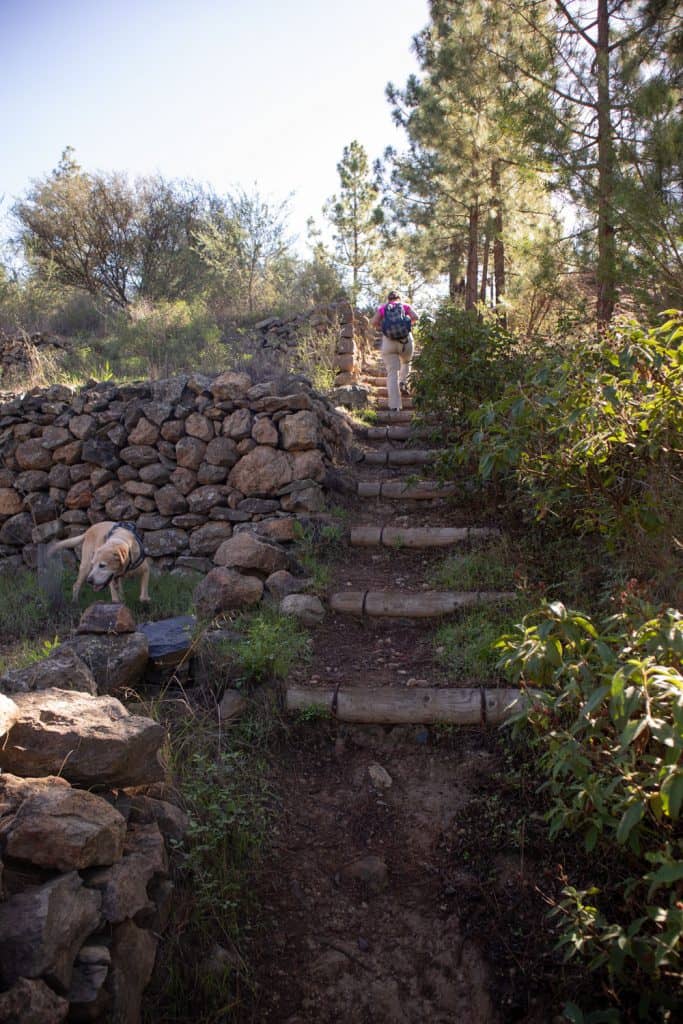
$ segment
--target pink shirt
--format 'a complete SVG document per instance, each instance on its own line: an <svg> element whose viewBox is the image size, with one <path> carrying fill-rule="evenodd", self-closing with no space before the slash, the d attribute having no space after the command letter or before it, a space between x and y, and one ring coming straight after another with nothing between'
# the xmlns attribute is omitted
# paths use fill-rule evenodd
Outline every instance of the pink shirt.
<svg viewBox="0 0 683 1024"><path fill-rule="evenodd" d="M405 313L411 317L412 320L417 318L415 313L410 305L403 303L403 308ZM379 317L383 319L387 303L379 307L377 312Z"/></svg>

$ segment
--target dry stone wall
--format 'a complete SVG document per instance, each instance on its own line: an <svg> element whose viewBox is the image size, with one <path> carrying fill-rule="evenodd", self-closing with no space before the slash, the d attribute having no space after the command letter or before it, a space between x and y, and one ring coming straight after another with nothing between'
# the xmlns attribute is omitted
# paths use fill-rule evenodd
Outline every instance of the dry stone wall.
<svg viewBox="0 0 683 1024"><path fill-rule="evenodd" d="M40 370L41 361L40 356L45 353L57 356L66 346L58 337L42 333L8 335L0 331L0 388L8 390Z"/></svg>
<svg viewBox="0 0 683 1024"><path fill-rule="evenodd" d="M220 546L248 523L268 521L262 529L277 539L284 525L278 521L299 513L317 513L325 507L323 489L329 464L343 455L351 437L348 425L329 403L300 378L255 383L248 374L228 371L213 378L194 373L162 381L118 386L112 383L94 383L78 392L59 385L0 403L0 570L37 565L38 545L81 533L92 523L107 520L136 522L149 556L160 568L183 567L207 573Z"/></svg>
<svg viewBox="0 0 683 1024"><path fill-rule="evenodd" d="M312 311L289 319L272 317L260 322L255 328L261 332L263 347L277 351L295 349L299 344L303 332L312 330L321 334L332 333L336 339L333 364L336 371L335 388L354 383L360 375L363 363L374 347L375 333L371 327L369 318L348 302L344 301L315 307Z"/></svg>
<svg viewBox="0 0 683 1024"><path fill-rule="evenodd" d="M181 840L188 824L184 812L166 799L165 771L161 756L167 733L158 722L132 712L107 691L111 684L109 659L121 656L121 641L138 652L118 683L142 671L147 660L147 642L125 605L93 605L83 614L76 639L60 647L50 657L27 668L6 672L0 679L0 1021L54 1024L64 1020L139 1023L142 993L151 976L159 936L168 921L173 893L167 844ZM78 641L92 642L86 649Z"/></svg>

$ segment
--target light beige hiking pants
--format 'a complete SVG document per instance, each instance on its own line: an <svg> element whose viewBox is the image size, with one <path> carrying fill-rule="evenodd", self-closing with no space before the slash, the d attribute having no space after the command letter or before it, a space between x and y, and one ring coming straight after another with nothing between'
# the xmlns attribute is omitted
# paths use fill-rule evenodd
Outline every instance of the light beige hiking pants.
<svg viewBox="0 0 683 1024"><path fill-rule="evenodd" d="M388 404L390 409L396 409L400 410L402 406L400 388L400 384L406 381L410 371L414 348L412 333L405 342L397 341L386 336L382 336L381 354L386 368L387 379Z"/></svg>

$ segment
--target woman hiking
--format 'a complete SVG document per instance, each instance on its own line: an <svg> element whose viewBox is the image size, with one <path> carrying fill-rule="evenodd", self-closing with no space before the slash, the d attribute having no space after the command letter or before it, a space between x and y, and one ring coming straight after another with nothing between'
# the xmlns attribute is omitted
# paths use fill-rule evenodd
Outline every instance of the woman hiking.
<svg viewBox="0 0 683 1024"><path fill-rule="evenodd" d="M388 401L389 411L400 411L402 407L401 391L407 391L407 382L414 350L413 338L411 333L412 325L418 320L418 316L409 304L402 303L398 292L392 289L388 294L386 303L379 306L372 320L372 325L382 331L381 353L386 368Z"/></svg>

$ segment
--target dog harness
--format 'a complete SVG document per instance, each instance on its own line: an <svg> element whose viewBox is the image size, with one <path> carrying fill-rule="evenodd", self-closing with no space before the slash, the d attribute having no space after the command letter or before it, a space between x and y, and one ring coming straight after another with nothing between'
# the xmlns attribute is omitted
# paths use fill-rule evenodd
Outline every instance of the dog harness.
<svg viewBox="0 0 683 1024"><path fill-rule="evenodd" d="M139 567L146 558L146 554L142 539L134 523L126 521L122 521L114 524L106 536L105 540L109 539L116 529L124 529L131 533L138 545L139 551L138 556L134 559L132 559L129 552L129 563L114 577L117 578Z"/></svg>

